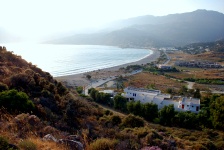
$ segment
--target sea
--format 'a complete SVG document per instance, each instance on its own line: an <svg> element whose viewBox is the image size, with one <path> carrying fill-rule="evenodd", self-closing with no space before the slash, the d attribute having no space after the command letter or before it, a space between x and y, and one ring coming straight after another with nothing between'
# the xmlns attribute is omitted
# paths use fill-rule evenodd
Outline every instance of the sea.
<svg viewBox="0 0 224 150"><path fill-rule="evenodd" d="M145 49L127 48L123 48L111 46L91 45L68 45L52 44L16 43L12 44L11 42L7 44L0 44L6 47L8 51L13 51L13 53L20 56L27 61L30 62L40 68L44 71L48 72L54 77L56 77L77 74L97 70L116 66L128 63L137 61L154 53L150 50Z"/></svg>

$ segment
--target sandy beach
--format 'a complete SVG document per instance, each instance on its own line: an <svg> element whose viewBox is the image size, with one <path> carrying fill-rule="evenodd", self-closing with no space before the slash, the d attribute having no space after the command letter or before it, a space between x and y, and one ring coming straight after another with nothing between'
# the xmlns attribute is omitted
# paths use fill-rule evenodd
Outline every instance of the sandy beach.
<svg viewBox="0 0 224 150"><path fill-rule="evenodd" d="M104 80L111 77L119 76L123 74L124 74L124 70L123 70L119 68L124 68L130 65L143 65L157 60L158 57L159 59L160 53L160 52L156 50L153 50L153 54L150 55L138 61L125 64L109 68L101 69L89 72L78 74L71 75L65 76L55 77L55 79L64 83L68 86L86 86L90 84L90 79L89 81L86 77L87 74L91 76L91 81L94 82L92 81Z"/></svg>

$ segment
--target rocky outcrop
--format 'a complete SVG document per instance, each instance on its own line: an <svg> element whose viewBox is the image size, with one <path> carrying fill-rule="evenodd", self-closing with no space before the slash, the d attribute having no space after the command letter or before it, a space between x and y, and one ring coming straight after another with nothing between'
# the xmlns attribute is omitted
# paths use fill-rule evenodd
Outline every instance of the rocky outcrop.
<svg viewBox="0 0 224 150"><path fill-rule="evenodd" d="M53 136L54 135L48 134L44 136L43 139L45 141L53 141L57 143L63 144L69 147L70 149L71 150L84 150L84 146L80 141L80 137L76 135L70 135L62 139L58 139Z"/></svg>

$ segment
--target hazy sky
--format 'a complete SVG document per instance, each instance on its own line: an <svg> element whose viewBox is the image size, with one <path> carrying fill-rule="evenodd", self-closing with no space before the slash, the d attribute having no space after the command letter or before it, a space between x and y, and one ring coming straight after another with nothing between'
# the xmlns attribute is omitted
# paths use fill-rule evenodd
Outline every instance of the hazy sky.
<svg viewBox="0 0 224 150"><path fill-rule="evenodd" d="M19 34L24 36L31 37L40 37L47 34L57 32L61 32L71 30L80 30L81 28L98 27L106 23L116 20L139 16L144 15L151 15L160 16L170 14L178 13L189 12L199 9L215 10L224 13L224 0L0 0L0 16L1 20L0 23L0 27L3 27L11 32Z"/></svg>

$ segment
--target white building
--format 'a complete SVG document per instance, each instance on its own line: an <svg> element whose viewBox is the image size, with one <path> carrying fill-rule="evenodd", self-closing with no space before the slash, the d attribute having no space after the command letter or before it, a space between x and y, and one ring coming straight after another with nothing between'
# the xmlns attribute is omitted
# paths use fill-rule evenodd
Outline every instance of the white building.
<svg viewBox="0 0 224 150"><path fill-rule="evenodd" d="M160 69L168 70L173 68L173 67L169 65L160 64L156 66Z"/></svg>
<svg viewBox="0 0 224 150"><path fill-rule="evenodd" d="M102 90L104 91L100 91L98 92L103 93L111 95L113 97L115 97L113 96L117 94L113 91L115 90Z"/></svg>
<svg viewBox="0 0 224 150"><path fill-rule="evenodd" d="M176 111L190 111L196 113L200 110L200 99L183 97L179 96L176 96L171 99L171 95L167 94L162 94L160 90L151 90L140 88L138 88L128 87L124 89L124 93L121 95L127 98L129 100L139 101L143 103L154 103L158 105L158 109L160 109L171 104L173 104Z"/></svg>
<svg viewBox="0 0 224 150"><path fill-rule="evenodd" d="M196 98L191 98L183 97L181 101L179 101L179 105L178 108L183 110L185 111L189 111L197 113L200 109L200 100Z"/></svg>

